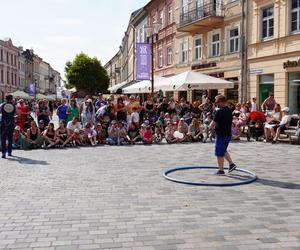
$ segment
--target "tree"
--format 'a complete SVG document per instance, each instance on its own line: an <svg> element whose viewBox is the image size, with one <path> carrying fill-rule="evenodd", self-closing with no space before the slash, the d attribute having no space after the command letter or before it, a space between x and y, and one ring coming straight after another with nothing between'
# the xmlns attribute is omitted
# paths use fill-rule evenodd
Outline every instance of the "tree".
<svg viewBox="0 0 300 250"><path fill-rule="evenodd" d="M67 83L66 87L69 88L75 87L79 91L83 91L89 94L94 94L100 92L106 92L108 87L109 79L106 70L102 66L100 61L96 57L92 58L87 55L83 53L79 53L72 62L68 61L65 67Z"/></svg>

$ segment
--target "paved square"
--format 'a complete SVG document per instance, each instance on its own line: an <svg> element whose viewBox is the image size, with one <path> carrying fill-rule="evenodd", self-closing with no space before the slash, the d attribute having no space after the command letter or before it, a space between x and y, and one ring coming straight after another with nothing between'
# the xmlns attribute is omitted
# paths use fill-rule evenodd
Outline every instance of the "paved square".
<svg viewBox="0 0 300 250"><path fill-rule="evenodd" d="M151 146L117 147L104 147L42 151L14 151L17 157L12 160L0 160L0 249L165 249L300 249L300 150L298 146L282 145L273 145L251 142L232 143L230 147L233 157L239 166L258 173L259 181L249 185L225 188L188 186L170 182L161 177L163 170L172 166L215 165L212 144L155 145Z"/></svg>

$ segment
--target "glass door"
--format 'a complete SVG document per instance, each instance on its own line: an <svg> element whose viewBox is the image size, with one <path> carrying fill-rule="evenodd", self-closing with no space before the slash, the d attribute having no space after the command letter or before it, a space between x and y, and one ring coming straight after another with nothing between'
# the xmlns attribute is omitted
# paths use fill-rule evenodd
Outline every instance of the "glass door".
<svg viewBox="0 0 300 250"><path fill-rule="evenodd" d="M268 75L264 75L260 76L259 93L259 98L260 106L269 95L270 92L274 93L274 75L272 74Z"/></svg>

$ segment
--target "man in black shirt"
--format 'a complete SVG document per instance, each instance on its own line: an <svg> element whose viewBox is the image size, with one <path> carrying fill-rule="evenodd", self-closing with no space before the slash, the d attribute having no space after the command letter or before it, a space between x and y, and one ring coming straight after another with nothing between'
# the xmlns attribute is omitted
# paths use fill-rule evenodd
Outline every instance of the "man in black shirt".
<svg viewBox="0 0 300 250"><path fill-rule="evenodd" d="M221 95L217 95L215 99L216 99L216 105L220 108L216 111L214 119L210 125L211 128L215 128L216 135L215 150L215 156L217 157L218 165L219 169L216 174L221 175L225 175L224 168L224 157L229 163L229 173L233 171L237 166L233 162L227 150L229 143L231 139L232 114L231 109L227 106L226 97Z"/></svg>

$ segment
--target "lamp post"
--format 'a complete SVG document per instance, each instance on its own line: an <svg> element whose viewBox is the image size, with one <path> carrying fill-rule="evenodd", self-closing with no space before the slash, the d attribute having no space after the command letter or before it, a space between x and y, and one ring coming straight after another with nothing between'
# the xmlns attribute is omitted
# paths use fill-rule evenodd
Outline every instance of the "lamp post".
<svg viewBox="0 0 300 250"><path fill-rule="evenodd" d="M147 35L147 43L150 43L151 45L151 95L154 96L154 55L154 35L156 38L156 42L158 39L158 30L159 32L160 24L158 23L153 23L152 26L145 27Z"/></svg>

